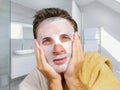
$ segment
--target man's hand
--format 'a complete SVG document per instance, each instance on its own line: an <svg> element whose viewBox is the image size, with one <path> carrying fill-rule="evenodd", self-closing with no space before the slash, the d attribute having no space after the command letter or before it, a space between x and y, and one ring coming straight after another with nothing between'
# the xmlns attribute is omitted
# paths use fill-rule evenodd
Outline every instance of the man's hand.
<svg viewBox="0 0 120 90"><path fill-rule="evenodd" d="M42 49L39 45L37 40L35 40L35 53L37 65L37 69L45 76L48 81L49 85L49 89L52 90L62 90L61 78L60 74L59 74L48 64L44 55L44 53Z"/></svg>
<svg viewBox="0 0 120 90"><path fill-rule="evenodd" d="M69 65L68 66L68 67L65 73L64 74L65 80L67 85L69 89L70 90L88 90L86 89L85 88L83 84L80 80L79 75L79 73L81 69L84 58L84 53L83 55L82 47L79 37L77 33L74 34L73 48L72 57Z"/></svg>

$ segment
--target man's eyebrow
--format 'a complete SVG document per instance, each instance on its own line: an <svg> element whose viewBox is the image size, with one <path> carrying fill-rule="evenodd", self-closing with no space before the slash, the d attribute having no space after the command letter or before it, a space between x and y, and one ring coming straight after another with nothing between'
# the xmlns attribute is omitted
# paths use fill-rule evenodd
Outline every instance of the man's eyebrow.
<svg viewBox="0 0 120 90"><path fill-rule="evenodd" d="M40 39L38 40L42 41L44 39L50 38L50 36L42 36L38 38Z"/></svg>
<svg viewBox="0 0 120 90"><path fill-rule="evenodd" d="M47 39L52 37L44 37L41 39Z"/></svg>
<svg viewBox="0 0 120 90"><path fill-rule="evenodd" d="M74 33L71 32L66 33L60 34L63 35L72 35Z"/></svg>
<svg viewBox="0 0 120 90"><path fill-rule="evenodd" d="M69 34L62 34L59 36L64 35L69 36Z"/></svg>
<svg viewBox="0 0 120 90"><path fill-rule="evenodd" d="M50 38L52 36L48 35L43 35L45 36L41 36L41 39L46 38Z"/></svg>

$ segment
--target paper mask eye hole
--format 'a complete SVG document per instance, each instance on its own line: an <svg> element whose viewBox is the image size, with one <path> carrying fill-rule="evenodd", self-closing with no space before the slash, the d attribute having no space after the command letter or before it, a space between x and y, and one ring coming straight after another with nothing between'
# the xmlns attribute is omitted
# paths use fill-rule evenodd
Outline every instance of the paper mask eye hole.
<svg viewBox="0 0 120 90"><path fill-rule="evenodd" d="M70 36L66 34L62 34L60 37L61 42L66 42L71 40L71 37Z"/></svg>
<svg viewBox="0 0 120 90"><path fill-rule="evenodd" d="M42 44L46 46L48 45L51 45L53 42L52 38L48 37L44 38L43 37Z"/></svg>

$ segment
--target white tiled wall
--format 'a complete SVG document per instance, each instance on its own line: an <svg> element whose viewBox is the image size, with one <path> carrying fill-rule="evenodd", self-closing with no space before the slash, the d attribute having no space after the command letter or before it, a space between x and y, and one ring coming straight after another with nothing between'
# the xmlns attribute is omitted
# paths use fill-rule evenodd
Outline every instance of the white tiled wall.
<svg viewBox="0 0 120 90"><path fill-rule="evenodd" d="M88 28L84 29L84 41L83 39L84 45L84 51L96 51L100 52L101 45L100 47L101 38L100 35L101 37L100 33L101 35L100 30L100 29L96 27L94 28Z"/></svg>

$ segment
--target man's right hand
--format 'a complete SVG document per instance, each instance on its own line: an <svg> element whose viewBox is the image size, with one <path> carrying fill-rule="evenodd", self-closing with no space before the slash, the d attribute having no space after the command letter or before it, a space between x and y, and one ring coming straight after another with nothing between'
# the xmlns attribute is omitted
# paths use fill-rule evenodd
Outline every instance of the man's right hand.
<svg viewBox="0 0 120 90"><path fill-rule="evenodd" d="M35 38L35 53L37 65L37 69L45 76L48 81L49 85L49 89L52 90L62 90L61 75L54 70L47 62L43 51L39 44L38 43L38 42Z"/></svg>

